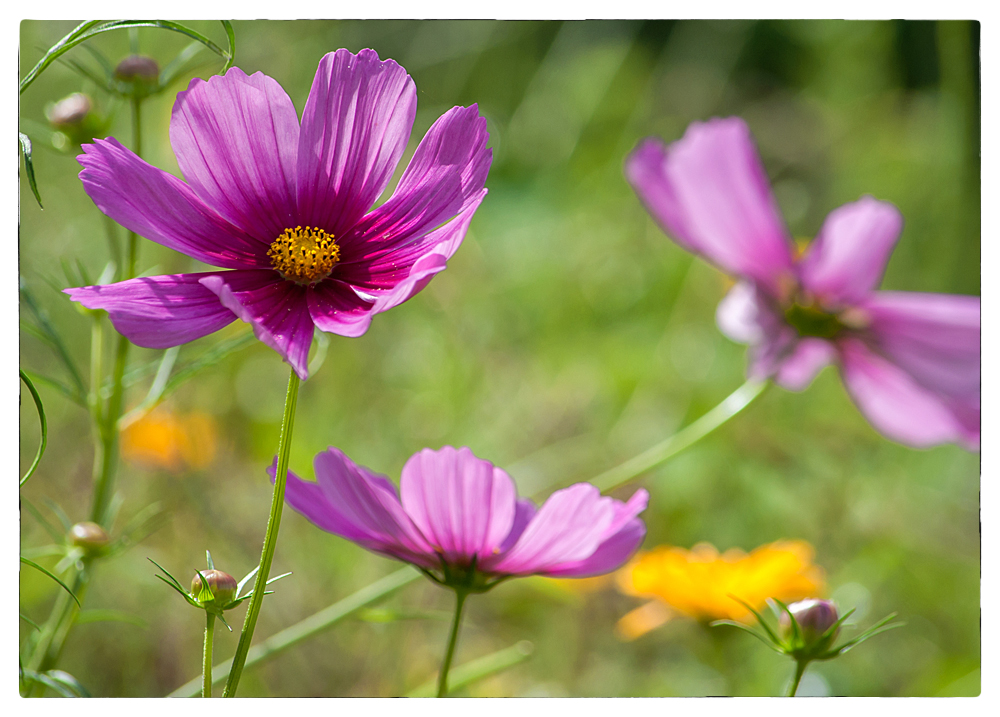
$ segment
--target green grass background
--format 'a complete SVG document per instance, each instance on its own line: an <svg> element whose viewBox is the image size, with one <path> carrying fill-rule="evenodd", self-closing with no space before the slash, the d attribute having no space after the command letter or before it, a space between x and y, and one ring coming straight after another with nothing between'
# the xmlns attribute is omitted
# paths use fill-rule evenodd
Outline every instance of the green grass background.
<svg viewBox="0 0 1000 717"><path fill-rule="evenodd" d="M744 350L718 333L713 316L727 278L673 245L651 221L622 177L622 160L640 139L653 134L673 142L693 120L736 114L747 119L793 235L812 238L829 211L866 193L898 205L907 222L882 286L894 290L980 293L978 23L955 22L677 22L235 21L238 66L277 78L301 112L319 58L331 50L369 48L404 65L417 83L419 107L405 162L432 121L453 105L479 103L495 154L486 197L450 267L409 303L377 318L362 339L331 338L326 364L302 386L290 468L312 478L311 456L330 445L396 480L406 457L425 446L464 445L509 470L524 493L591 476L643 450L709 409L743 382ZM830 367L801 395L773 388L732 423L639 481L651 494L645 546L702 542L748 549L783 537L810 540L843 607L857 607L861 626L896 610L907 623L835 661L811 667L804 690L839 695L976 695L980 688L979 458L953 446L916 451L883 439L859 415ZM271 493L264 471L276 447L288 366L257 342L189 382L167 402L174 411L208 411L219 423L220 449L211 468L179 475L122 465L123 519L156 500L167 506L169 522L141 545L99 567L86 607L123 610L149 623L147 628L116 622L78 625L60 664L100 696L163 696L199 673L203 618L153 577L149 556L182 577L194 572L209 547L219 567L239 577L256 565ZM456 659L459 664L526 639L536 646L531 660L463 690L466 695L640 696L777 694L790 676L791 665L744 634L676 620L630 644L617 641L612 627L637 601L608 590L580 594L532 577L471 599ZM414 619L377 623L355 618L244 675L241 695L398 696L433 677L444 649L447 620ZM95 277L109 260L101 216L82 190L73 154L59 154L36 139L35 164L44 212L21 181L20 271L87 371L90 323L46 282L67 285L56 259L80 260ZM397 565L320 531L289 509L284 516L273 572L294 571L265 603L256 634L260 640L396 569ZM43 386L50 423L49 452L22 494L37 505L52 498L76 521L89 513L92 448L86 412ZM64 65L55 65L21 97L22 125L44 121L44 105L89 85ZM188 78L145 105L145 158L178 174L167 136L172 101ZM21 76L73 24L26 21L21 24ZM423 580L394 595L385 605L408 610L451 610L452 595ZM36 571L21 570L21 612L44 621L57 588ZM150 274L199 270L194 261L143 239L139 267ZM140 49L165 65L187 42L172 32L141 30ZM32 335L20 333L21 366L60 376L54 357ZM33 405L21 400L21 471L30 464L39 439ZM128 52L127 33L110 33L93 43L114 61ZM22 513L22 547L50 541L30 515ZM109 133L130 145L128 112L120 107ZM222 629L216 640L217 661L232 654L238 636ZM226 41L219 23L192 22L221 45ZM220 339L213 335L181 350L189 358ZM200 77L219 70L220 64L206 51ZM143 399L145 383L127 394L128 407ZM136 349L132 361L152 360L158 352ZM238 321L223 336L249 331ZM81 48L67 56L89 61Z"/></svg>

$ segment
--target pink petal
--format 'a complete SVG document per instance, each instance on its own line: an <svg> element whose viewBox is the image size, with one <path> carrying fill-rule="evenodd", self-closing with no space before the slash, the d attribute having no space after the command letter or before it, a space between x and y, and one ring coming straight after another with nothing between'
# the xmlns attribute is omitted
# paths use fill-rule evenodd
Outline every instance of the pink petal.
<svg viewBox="0 0 1000 717"><path fill-rule="evenodd" d="M508 551L482 563L484 571L511 574L528 574L539 573L559 564L582 560L592 555L602 542L605 532L615 519L614 499L601 496L597 488L587 483L581 483L553 493L537 512L517 541Z"/></svg>
<svg viewBox="0 0 1000 717"><path fill-rule="evenodd" d="M381 313L407 301L425 288L436 274L443 271L465 236L472 218L487 190L483 189L477 200L471 204L456 218L419 241L381 257L370 266L370 282L393 286L390 291L377 295L373 313Z"/></svg>
<svg viewBox="0 0 1000 717"><path fill-rule="evenodd" d="M716 311L716 322L722 333L733 341L743 344L755 344L764 340L766 336L765 328L761 325L760 315L762 302L759 298L757 290L752 283L744 281L738 283L730 290L719 304Z"/></svg>
<svg viewBox="0 0 1000 717"><path fill-rule="evenodd" d="M219 330L237 318L234 313L221 304L218 297L199 282L204 278L217 273L201 273L144 277L107 285L66 289L65 293L88 308L106 310L116 330L136 345L151 348L167 348L189 342Z"/></svg>
<svg viewBox="0 0 1000 717"><path fill-rule="evenodd" d="M859 302L879 285L889 258L902 230L903 219L899 211L891 204L866 196L856 202L842 206L829 214L816 238L809 247L799 265L800 280L804 288L816 295L820 302L829 308L850 306Z"/></svg>
<svg viewBox="0 0 1000 717"><path fill-rule="evenodd" d="M922 385L932 390L954 397L979 397L981 384L981 314L980 297L910 292L876 292L864 305L864 310L871 319L870 330L875 336L878 347L886 356L909 373Z"/></svg>
<svg viewBox="0 0 1000 717"><path fill-rule="evenodd" d="M364 215L385 189L405 149L411 130L417 103L415 85L404 69L392 60L380 61L375 51L364 49L356 56L344 49L326 55L321 59L303 112L298 151L298 202L300 223L328 230L338 238Z"/></svg>
<svg viewBox="0 0 1000 717"><path fill-rule="evenodd" d="M979 425L969 425L969 417L962 410L951 405L948 399L918 384L911 375L898 366L874 352L857 338L840 341L843 380L855 403L876 429L889 438L914 447L926 447L942 443L957 442L974 449L979 445Z"/></svg>
<svg viewBox="0 0 1000 717"><path fill-rule="evenodd" d="M776 376L795 350L800 339L794 329L788 325L772 299L750 282L739 282L724 298L717 308L716 321L722 333L736 342L750 344L748 352L748 377L759 380L769 379Z"/></svg>
<svg viewBox="0 0 1000 717"><path fill-rule="evenodd" d="M221 302L241 319L252 326L255 337L278 352L304 381L308 376L307 359L314 332L314 324L308 309L305 287L283 280L276 272L268 270L207 274L201 284L216 294Z"/></svg>
<svg viewBox="0 0 1000 717"><path fill-rule="evenodd" d="M331 448L315 456L314 465L318 483L303 482L292 472L288 471L285 499L294 509L323 530L348 539L368 549L396 558L428 567L437 566L433 554L421 541L410 521L403 512L391 483L386 478L355 464L337 449ZM268 470L273 483L276 468L276 459Z"/></svg>
<svg viewBox="0 0 1000 717"><path fill-rule="evenodd" d="M77 158L84 169L79 173L85 190L101 211L127 228L146 238L214 266L237 269L269 267L270 261L266 255L268 245L248 235L224 219L200 199L191 188L177 178L150 165L110 137L82 147L85 153Z"/></svg>
<svg viewBox="0 0 1000 717"><path fill-rule="evenodd" d="M822 339L808 337L798 341L790 355L781 362L774 380L784 388L794 391L801 391L808 387L819 371L828 364L835 360L837 353L835 347L829 342Z"/></svg>
<svg viewBox="0 0 1000 717"><path fill-rule="evenodd" d="M315 456L314 465L317 480L329 501L356 525L364 527L372 538L382 542L385 547L394 549L400 558L426 566L439 566L438 556L420 533L401 505L393 485L389 479L353 462L341 450L331 447Z"/></svg>
<svg viewBox="0 0 1000 717"><path fill-rule="evenodd" d="M400 489L403 508L430 543L441 552L449 563L467 564L475 556L481 558L493 555L510 532L515 514L516 492L513 482L507 474L488 461L479 459L467 448L455 449L449 445L437 451L424 449L410 458L402 470Z"/></svg>
<svg viewBox="0 0 1000 717"><path fill-rule="evenodd" d="M453 108L440 117L428 131L418 147L390 199L365 217L347 233L338 239L343 253L341 272L347 271L354 263L366 267L388 252L403 248L460 213L480 199L492 158L492 151L486 147L488 136L485 119L479 115L477 106Z"/></svg>
<svg viewBox="0 0 1000 717"><path fill-rule="evenodd" d="M625 175L647 209L660 226L682 247L700 255L730 274L754 280L775 296L780 296L792 274L792 256L789 239L748 128L742 119L736 117L691 123L682 139L666 147L656 139L648 139L641 143L626 160Z"/></svg>
<svg viewBox="0 0 1000 717"><path fill-rule="evenodd" d="M315 325L322 331L348 337L355 337L363 335L370 325L373 312L373 303L358 296L349 285L337 280L329 279L310 287L307 292L307 300L310 314Z"/></svg>
<svg viewBox="0 0 1000 717"><path fill-rule="evenodd" d="M259 72L249 76L234 66L223 76L213 76L207 82L197 78L192 80L187 90L178 94L171 117L170 138L180 168L190 185L206 203L243 231L269 244L286 228L296 227L296 159L299 131L298 118L290 98L276 81Z"/></svg>

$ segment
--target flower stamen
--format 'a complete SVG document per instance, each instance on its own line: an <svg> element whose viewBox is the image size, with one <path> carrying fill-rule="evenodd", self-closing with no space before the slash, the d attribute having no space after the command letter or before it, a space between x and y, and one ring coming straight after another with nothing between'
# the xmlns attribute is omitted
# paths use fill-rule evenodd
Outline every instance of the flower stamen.
<svg viewBox="0 0 1000 717"><path fill-rule="evenodd" d="M332 235L319 228L298 226L286 229L271 244L267 254L272 263L272 267L286 279L305 285L313 284L329 276L339 259L339 248Z"/></svg>

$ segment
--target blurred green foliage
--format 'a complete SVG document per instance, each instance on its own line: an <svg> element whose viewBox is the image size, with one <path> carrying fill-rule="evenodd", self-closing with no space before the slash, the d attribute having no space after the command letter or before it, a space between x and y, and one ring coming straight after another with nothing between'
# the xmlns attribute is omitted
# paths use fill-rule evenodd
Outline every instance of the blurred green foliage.
<svg viewBox="0 0 1000 717"><path fill-rule="evenodd" d="M793 235L812 237L828 211L867 192L900 207L907 224L884 281L885 288L977 294L980 288L978 22L640 22L235 22L238 67L277 78L301 112L319 57L340 47L373 49L400 62L417 82L419 109L406 160L432 121L452 105L477 103L488 120L494 157L486 198L450 267L414 300L384 315L359 339L332 337L324 366L302 387L290 467L311 479L311 457L330 444L395 480L407 456L425 446L464 445L509 470L524 493L544 495L550 484L588 478L662 439L718 402L743 381L744 350L717 333L713 316L728 280L671 243L652 223L621 176L623 157L646 135L676 140L692 120L737 114L748 120ZM908 624L811 671L801 691L842 695L972 695L980 692L978 457L951 446L918 452L890 442L871 429L850 402L833 368L800 395L774 388L723 429L641 480L651 493L646 546L702 542L747 549L784 537L812 541L834 596L864 624L895 610ZM164 695L200 672L201 620L156 580L146 555L181 575L200 566L207 547L225 572L244 575L258 559L271 492L264 470L276 449L287 368L270 349L256 343L190 381L167 400L174 412L207 412L218 422L218 449L211 466L176 473L124 464L118 484L125 500L119 524L154 500L167 506L170 520L144 543L98 567L86 607L124 612L148 623L88 622L75 627L60 665L96 696ZM616 640L614 622L639 602L608 589L585 592L531 577L470 600L457 665L526 639L536 645L531 660L463 690L466 695L777 695L790 675L790 666L745 635L676 620L630 644ZM44 212L21 181L20 272L86 371L90 325L55 287L67 286L57 260L78 261L96 278L109 260L103 218L83 192L73 155L57 152L31 129L44 121L45 104L93 86L65 65L51 67L21 98L22 130L31 135ZM432 678L444 647L447 621L411 619L383 622L354 619L245 674L240 695L399 695ZM272 573L294 571L264 603L257 641L396 569L396 565L317 529L289 509L283 522ZM89 510L91 447L86 411L43 384L51 447L23 495L40 507L51 497L76 521ZM179 173L167 138L174 89L146 103L144 155L153 165ZM27 21L21 24L21 76L73 24ZM453 596L423 581L393 596L385 606L401 612L450 610ZM22 613L42 622L58 588L37 571L20 572ZM198 270L195 261L144 240L138 265L149 274ZM35 336L21 333L21 367L62 377L56 358ZM173 33L139 30L140 50L165 64L187 44ZM38 444L36 409L21 401L21 471L29 466ZM92 42L115 63L129 51L126 33L108 33ZM52 542L27 512L21 522L23 549ZM181 359L249 329L240 322L181 351ZM109 133L130 144L128 108L118 107ZM218 661L232 655L238 636L222 630L215 641ZM205 21L188 24L223 45L221 26ZM127 393L127 409L141 402L151 375ZM218 70L222 62L205 52L200 77ZM155 359L160 353L136 348L133 363ZM103 112L117 109L95 94Z"/></svg>

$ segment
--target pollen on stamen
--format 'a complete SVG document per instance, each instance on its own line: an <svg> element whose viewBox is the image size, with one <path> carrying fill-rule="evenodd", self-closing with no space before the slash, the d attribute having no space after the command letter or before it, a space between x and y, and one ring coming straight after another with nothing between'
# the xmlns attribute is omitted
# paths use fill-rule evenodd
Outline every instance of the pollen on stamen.
<svg viewBox="0 0 1000 717"><path fill-rule="evenodd" d="M271 244L267 254L272 263L272 267L286 279L302 284L313 284L329 276L339 259L339 248L332 235L319 228L298 226L286 229Z"/></svg>

